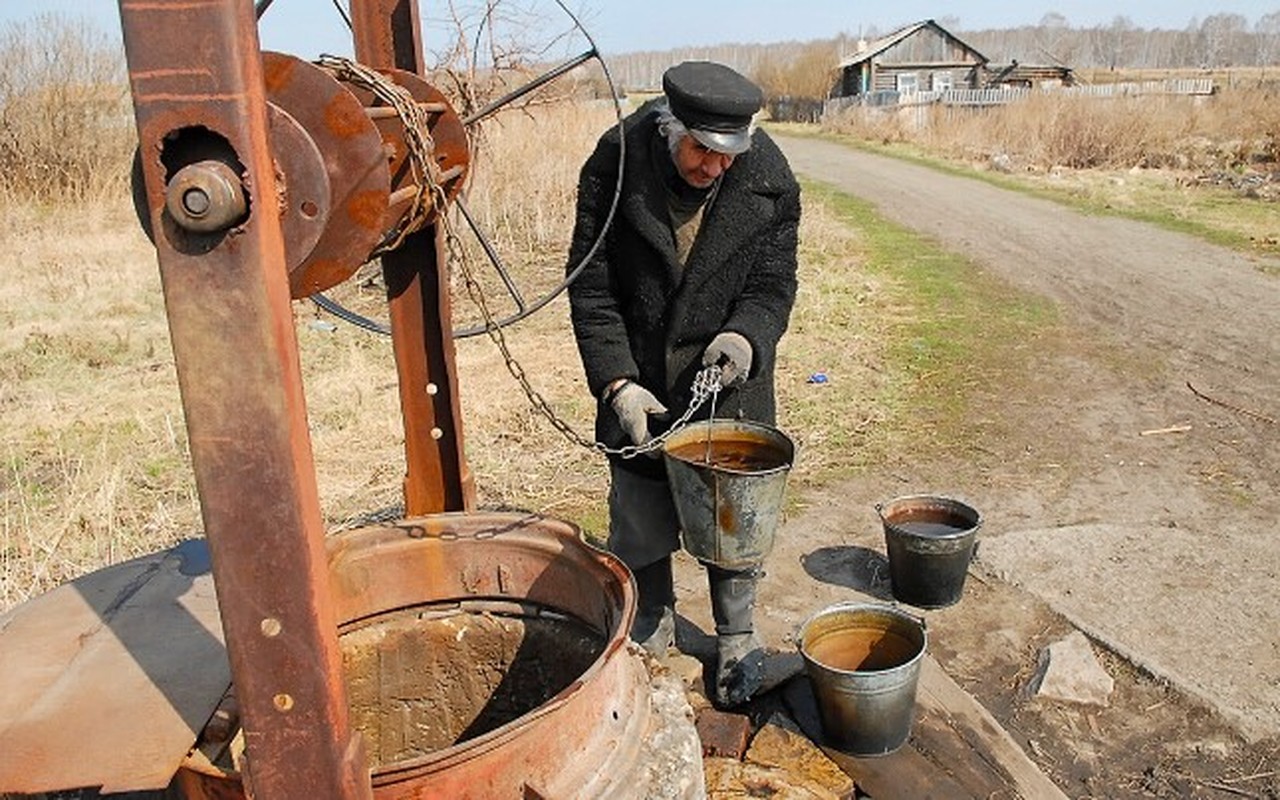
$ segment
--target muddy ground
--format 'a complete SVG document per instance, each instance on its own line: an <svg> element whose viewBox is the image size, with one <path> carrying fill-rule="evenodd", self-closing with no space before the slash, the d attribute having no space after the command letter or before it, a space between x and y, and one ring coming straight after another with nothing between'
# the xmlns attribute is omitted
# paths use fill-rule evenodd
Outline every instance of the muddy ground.
<svg viewBox="0 0 1280 800"><path fill-rule="evenodd" d="M794 650L793 634L808 615L827 603L862 595L890 599L883 535L873 505L899 495L927 492L963 497L983 513L979 550L961 604L927 614L931 651L953 678L982 702L1069 797L1280 797L1280 496L1280 298L1275 261L1246 256L1141 223L1083 215L1041 200L817 140L782 139L795 170L872 201L888 219L917 228L1016 288L1041 294L1059 305L1065 324L1035 344L1032 366L1017 382L987 386L972 407L972 446L964 453L905 452L871 476L799 499L804 510L785 521L764 582L761 627L772 646ZM1107 708L1047 702L1027 693L1041 649L1076 629L1086 632L1116 685ZM685 563L680 578L684 613L703 625L698 602L705 594L695 565Z"/></svg>

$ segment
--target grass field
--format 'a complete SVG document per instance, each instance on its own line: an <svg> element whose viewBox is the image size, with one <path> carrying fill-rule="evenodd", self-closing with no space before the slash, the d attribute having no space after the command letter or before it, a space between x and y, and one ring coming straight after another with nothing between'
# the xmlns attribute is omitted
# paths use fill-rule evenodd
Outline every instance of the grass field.
<svg viewBox="0 0 1280 800"><path fill-rule="evenodd" d="M39 204L6 204L0 224L17 233L0 269L3 434L2 527L0 531L0 608L7 608L70 577L199 534L200 522L154 255L122 197L76 217ZM792 495L875 465L878 455L908 439L945 444L971 381L964 365L1026 338L1037 325L1052 324L1034 304L1004 300L1005 313L968 314L972 303L991 304L965 263L880 220L865 205L816 185L805 185L798 302L779 359L780 426L797 441L800 455L792 480ZM295 311L323 511L331 528L398 503L404 456L389 340L331 320L307 301L298 301ZM457 342L467 452L483 506L529 509L576 521L593 537L603 534L605 467L601 457L566 440L531 407L491 341L480 337ZM589 435L594 404L584 386L563 297L505 333L507 342L540 394L578 431ZM572 182L563 187L556 220L547 194L542 194L545 238L533 244L499 236L516 273L532 272L535 283L558 270L568 232ZM607 118L582 126L573 156L589 147ZM495 144L492 169L501 175L503 152L526 164L526 154ZM947 398L919 413L924 395ZM459 290L459 315L475 314ZM516 192L515 180L492 179ZM551 180L530 170L531 180ZM818 372L827 383L808 382Z"/></svg>
<svg viewBox="0 0 1280 800"><path fill-rule="evenodd" d="M201 525L154 253L129 207L126 175L134 144L120 124L121 96L99 90L63 93L60 105L48 106L39 91L0 96L32 147L0 153L0 224L8 233L0 258L0 508L0 611L76 575L198 535ZM876 217L870 207L817 184L807 184L801 238L799 295L778 365L779 424L800 446L791 496L873 467L894 447L955 447L978 370L989 380L1013 377L1037 335L1051 335L1056 322L1046 306L985 281L965 262ZM294 306L322 507L330 528L400 503L402 433L389 340L331 320L305 300ZM612 118L608 107L564 104L502 117L485 127L468 202L530 298L559 283L569 236L577 168ZM531 405L491 341L479 336L456 344L467 450L483 506L530 509L576 521L593 537L603 534L606 467L599 456L566 440ZM984 162L927 142L861 137L865 145L1053 197L1094 211L1140 216L1237 247L1274 251L1280 244L1277 204L1242 198L1159 171L1126 169L989 171ZM505 333L510 349L556 414L586 436L595 404L586 392L563 297ZM372 317L384 311L376 280L351 281L333 294ZM480 319L455 272L455 320L464 325ZM1274 105L1239 106L1262 121L1277 119ZM497 279L488 271L480 279L487 297L500 298ZM1274 127L1251 138L1251 153L1276 138ZM480 270L481 257L471 242L464 259ZM52 158L80 152L75 170ZM48 107L59 113L46 120L33 116Z"/></svg>

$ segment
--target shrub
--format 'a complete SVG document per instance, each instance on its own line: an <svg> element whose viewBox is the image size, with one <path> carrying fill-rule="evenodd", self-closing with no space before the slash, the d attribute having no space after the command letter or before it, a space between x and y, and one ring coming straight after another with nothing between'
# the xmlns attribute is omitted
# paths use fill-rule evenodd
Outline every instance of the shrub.
<svg viewBox="0 0 1280 800"><path fill-rule="evenodd" d="M61 200L95 199L125 191L135 138L122 46L85 20L46 13L26 21L9 24L0 35L0 196L10 199Z"/></svg>

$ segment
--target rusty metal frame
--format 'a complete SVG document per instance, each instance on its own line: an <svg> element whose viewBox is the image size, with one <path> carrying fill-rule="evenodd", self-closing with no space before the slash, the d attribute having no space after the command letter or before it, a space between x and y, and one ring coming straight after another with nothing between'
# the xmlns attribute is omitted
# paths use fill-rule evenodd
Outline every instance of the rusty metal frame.
<svg viewBox="0 0 1280 800"><path fill-rule="evenodd" d="M373 796L360 737L350 729L333 606L325 565L324 538L292 313L254 9L242 0L119 0L139 140L147 209L155 240L192 457L246 743L246 787L253 798L368 798ZM221 161L238 175L248 208L243 218L223 230L195 233L177 224L166 206L166 188L175 171L196 155Z"/></svg>
<svg viewBox="0 0 1280 800"><path fill-rule="evenodd" d="M399 375L399 390L405 428L406 472L404 490L406 516L474 509L475 499L474 481L466 462L452 331L452 313L443 232L437 222L408 237L399 248L381 256L387 286L394 354ZM356 60L376 69L398 68L420 75L425 71L417 0L352 0L350 10Z"/></svg>

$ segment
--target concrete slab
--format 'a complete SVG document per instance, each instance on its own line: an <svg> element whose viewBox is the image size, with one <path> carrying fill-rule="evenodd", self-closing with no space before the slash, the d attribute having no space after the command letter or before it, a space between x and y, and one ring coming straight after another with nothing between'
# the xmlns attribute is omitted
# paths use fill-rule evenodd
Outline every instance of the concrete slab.
<svg viewBox="0 0 1280 800"><path fill-rule="evenodd" d="M1280 604L1276 599L1277 579L1280 575L1280 552L1264 543L1274 535L1266 525L1254 530L1225 529L1206 531L1174 526L1094 524L1012 531L983 541L975 566L1038 595L1077 626L1135 664L1216 708L1251 742L1280 733Z"/></svg>

